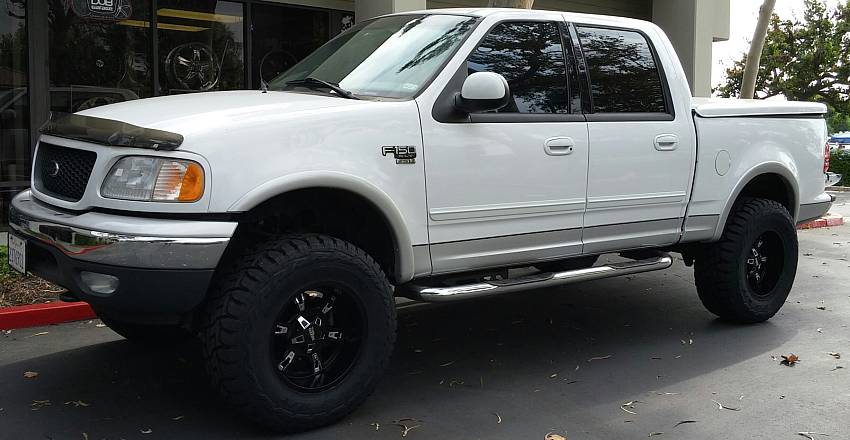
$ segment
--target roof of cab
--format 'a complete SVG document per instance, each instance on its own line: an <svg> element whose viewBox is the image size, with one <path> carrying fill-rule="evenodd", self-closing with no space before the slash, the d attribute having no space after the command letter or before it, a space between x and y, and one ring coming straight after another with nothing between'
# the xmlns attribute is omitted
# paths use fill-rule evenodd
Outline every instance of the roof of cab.
<svg viewBox="0 0 850 440"><path fill-rule="evenodd" d="M438 9L433 9L398 12L386 15L431 14L445 14L464 15L476 17L483 17L503 15L509 15L513 16L522 15L538 15L544 13L549 14L553 13L563 15L567 21L594 24L604 24L613 26L617 25L641 29L648 25L653 26L649 21L625 17L557 11L531 9L509 8L440 8Z"/></svg>

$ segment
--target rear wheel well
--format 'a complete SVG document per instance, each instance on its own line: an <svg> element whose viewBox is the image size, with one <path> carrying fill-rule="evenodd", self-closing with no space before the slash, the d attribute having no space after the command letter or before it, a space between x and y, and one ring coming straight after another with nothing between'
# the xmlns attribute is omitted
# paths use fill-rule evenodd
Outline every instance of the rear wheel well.
<svg viewBox="0 0 850 440"><path fill-rule="evenodd" d="M251 244L283 234L306 233L326 234L349 242L362 249L376 260L389 279L396 281L397 244L390 224L378 208L367 199L353 192L334 188L310 188L292 191L273 197L243 214L225 257L232 256Z"/></svg>
<svg viewBox="0 0 850 440"><path fill-rule="evenodd" d="M766 173L758 176L751 180L741 191L733 207L733 210L745 200L753 198L759 198L771 200L778 202L786 208L793 218L796 214L795 209L796 203L794 191L791 186L785 178L778 174L772 173Z"/></svg>

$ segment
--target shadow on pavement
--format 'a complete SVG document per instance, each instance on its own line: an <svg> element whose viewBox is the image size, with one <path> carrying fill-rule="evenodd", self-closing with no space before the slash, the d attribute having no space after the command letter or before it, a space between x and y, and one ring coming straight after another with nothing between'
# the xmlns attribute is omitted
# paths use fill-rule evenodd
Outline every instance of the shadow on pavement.
<svg viewBox="0 0 850 440"><path fill-rule="evenodd" d="M304 438L400 438L402 430L391 421L409 417L408 425L422 425L409 433L408 438L541 438L549 430L574 432L582 426L597 433L628 420L630 415L620 410L620 403L632 400L663 399L665 393L688 380L764 354L794 336L795 332L769 323L752 326L733 326L716 321L699 303L691 280L677 272L606 280L557 289L447 305L406 307L399 311L399 337L391 367L378 389L360 410L334 426L300 435ZM121 340L61 352L0 367L0 437L80 439L84 431L91 438L258 438L273 437L237 418L207 386L196 346L152 351ZM32 401L49 399L51 405L32 411ZM22 372L28 370L41 372L36 380L23 380Z"/></svg>

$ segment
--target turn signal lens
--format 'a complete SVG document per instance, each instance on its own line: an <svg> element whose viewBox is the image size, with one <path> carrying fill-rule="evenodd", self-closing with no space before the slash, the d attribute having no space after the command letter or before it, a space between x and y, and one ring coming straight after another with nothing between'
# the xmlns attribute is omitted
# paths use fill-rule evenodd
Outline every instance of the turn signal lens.
<svg viewBox="0 0 850 440"><path fill-rule="evenodd" d="M113 166L102 187L101 193L104 197L128 200L174 202L193 202L198 200L202 197L204 189L204 173L202 167L197 163L192 161L151 157L130 156L122 158Z"/></svg>

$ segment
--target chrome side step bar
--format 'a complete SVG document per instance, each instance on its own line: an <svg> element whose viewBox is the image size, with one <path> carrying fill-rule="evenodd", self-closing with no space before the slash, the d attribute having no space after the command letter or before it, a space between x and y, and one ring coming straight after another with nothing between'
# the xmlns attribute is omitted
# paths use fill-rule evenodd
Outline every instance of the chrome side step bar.
<svg viewBox="0 0 850 440"><path fill-rule="evenodd" d="M545 288L578 282L652 271L669 268L673 261L668 253L660 253L650 258L561 272L539 273L515 278L500 280L493 280L471 284L443 287L431 287L410 283L397 287L398 295L414 300L428 302L444 302L475 298L530 289Z"/></svg>

